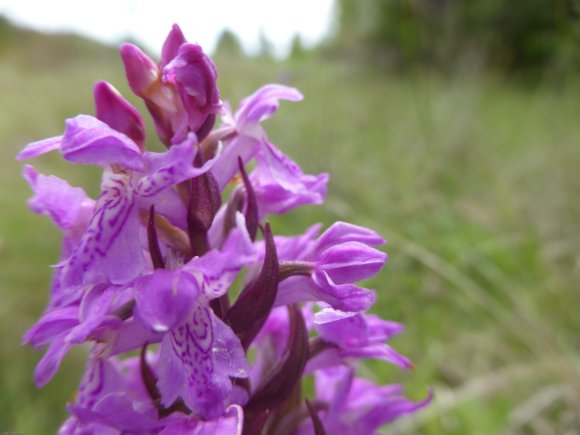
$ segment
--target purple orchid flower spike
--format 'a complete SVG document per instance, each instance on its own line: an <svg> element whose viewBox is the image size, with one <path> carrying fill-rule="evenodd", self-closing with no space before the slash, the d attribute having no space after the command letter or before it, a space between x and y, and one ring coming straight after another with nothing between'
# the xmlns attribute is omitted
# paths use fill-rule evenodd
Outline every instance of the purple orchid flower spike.
<svg viewBox="0 0 580 435"><path fill-rule="evenodd" d="M375 247L385 242L376 232L339 221L320 234L321 225L313 225L298 237L276 235L267 215L282 214L304 204L322 204L326 191L328 174L309 175L270 142L261 123L275 114L282 100L299 101L303 97L295 88L268 84L243 100L236 114L222 109L215 66L199 45L188 43L177 24L165 39L159 63L130 43L120 49L131 91L143 99L166 151L161 153L146 151L145 124L140 114L111 84L101 81L94 86L95 116L79 115L66 121L64 134L27 145L17 159L35 158L57 149L68 163L102 166L101 193L96 201L58 177L43 175L27 165L23 174L35 194L28 204L34 212L48 216L64 235L60 261L55 267L50 302L38 321L26 332L23 342L46 350L33 374L39 388L51 380L70 348L88 344L90 354L78 393L67 407L70 416L60 428L59 434L243 435L254 434L320 435L338 433L362 435L374 433L383 425L428 405L432 395L416 403L402 396L401 386L379 386L356 376L356 367L365 359L380 359L408 370L413 364L387 344L404 327L366 312L375 301L375 292L358 283L379 273L388 257ZM304 388L304 378L313 375L316 389ZM223 115L221 127L213 128L217 115Z"/></svg>

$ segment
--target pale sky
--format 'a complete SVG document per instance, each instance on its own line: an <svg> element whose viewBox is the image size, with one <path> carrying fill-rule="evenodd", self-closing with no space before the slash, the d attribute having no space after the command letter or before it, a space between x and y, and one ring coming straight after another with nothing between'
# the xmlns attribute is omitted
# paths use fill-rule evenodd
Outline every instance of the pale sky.
<svg viewBox="0 0 580 435"><path fill-rule="evenodd" d="M292 36L298 32L306 46L312 45L325 36L329 30L333 15L334 0L181 0L102 0L98 1L70 0L0 0L0 13L18 24L49 32L60 31L80 33L105 42L118 43L130 36L155 53L159 53L163 41L173 23L178 23L189 41L199 43L207 51L213 51L216 39L224 28L228 28L236 33L247 51L251 52L256 50L261 30L275 46L277 54L286 55Z"/></svg>

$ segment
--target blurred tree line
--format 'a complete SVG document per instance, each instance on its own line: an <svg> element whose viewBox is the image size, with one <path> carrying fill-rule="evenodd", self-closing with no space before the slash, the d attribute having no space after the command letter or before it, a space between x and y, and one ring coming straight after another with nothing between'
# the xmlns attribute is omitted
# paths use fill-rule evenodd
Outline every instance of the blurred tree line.
<svg viewBox="0 0 580 435"><path fill-rule="evenodd" d="M484 66L508 71L519 70L534 70L556 65L567 69L580 67L580 0L337 0L338 9L336 34L329 48L343 53L370 56L384 65L402 68L427 65L443 67L452 66L469 61L481 62Z"/></svg>

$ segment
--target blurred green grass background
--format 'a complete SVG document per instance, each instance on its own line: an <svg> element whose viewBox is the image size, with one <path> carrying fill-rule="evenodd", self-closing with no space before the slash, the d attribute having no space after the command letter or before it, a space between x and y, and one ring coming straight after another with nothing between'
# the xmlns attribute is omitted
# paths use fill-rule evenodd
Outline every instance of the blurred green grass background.
<svg viewBox="0 0 580 435"><path fill-rule="evenodd" d="M296 234L316 220L328 224L338 219L372 227L388 239L389 263L380 275L367 284L378 291L377 313L406 325L405 333L393 341L394 346L412 359L418 368L406 374L384 364L367 364L362 373L384 383L402 382L415 400L424 397L428 385L435 390L435 400L428 410L384 430L394 434L576 434L580 425L580 317L580 260L578 253L580 226L580 81L571 76L525 84L471 68L445 75L425 71L399 75L330 58L307 56L283 62L223 55L216 57L222 98L234 104L266 82L281 82L297 87L306 95L303 103L284 103L276 117L265 124L272 141L310 173L326 171L332 174L327 203L322 207L308 207L272 219L275 233ZM25 207L30 191L21 176L22 164L13 160L18 151L29 142L62 133L65 118L92 111L92 87L97 80L108 80L126 96L130 95L116 51L76 37L48 37L14 29L2 35L0 73L0 139L4 159L0 175L0 298L0 430L36 434L53 433L65 417L64 403L74 397L86 352L78 348L68 355L54 380L44 390L36 390L31 376L42 353L18 345L25 330L38 318L47 300L51 265L58 260L59 234L45 218L34 215ZM40 172L59 175L82 187L94 197L98 194L99 171L89 167L68 165L55 153L32 162ZM143 104L134 98L130 100L143 111Z"/></svg>

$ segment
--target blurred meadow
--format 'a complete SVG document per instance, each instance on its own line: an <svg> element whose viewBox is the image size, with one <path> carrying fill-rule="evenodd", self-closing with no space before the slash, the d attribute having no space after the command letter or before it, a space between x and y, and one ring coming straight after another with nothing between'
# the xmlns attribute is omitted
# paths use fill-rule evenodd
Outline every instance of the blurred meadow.
<svg viewBox="0 0 580 435"><path fill-rule="evenodd" d="M306 97L301 103L283 103L277 116L265 124L271 140L310 173L330 172L331 178L326 206L300 208L285 216L271 218L275 234L296 234L316 220L327 225L338 219L374 228L388 239L389 262L381 274L367 284L378 291L377 310L383 317L406 324L406 332L392 341L394 347L412 359L417 368L407 373L377 362L363 366L363 374L383 383L403 383L412 399L420 400L431 386L436 396L429 408L384 430L384 434L580 434L580 425L580 165L580 83L577 65L568 59L575 45L564 45L562 56L539 60L530 71L499 60L489 67L480 57L453 57L453 68L440 68L441 58L429 63L408 65L407 58L346 49L358 27L344 22L334 41L314 51L304 50L296 40L290 59L274 61L266 51L251 59L241 54L231 33L224 36L215 56L221 96L233 105L266 82L280 82L299 88ZM37 320L47 300L52 265L57 261L60 237L47 218L34 215L25 205L31 193L21 175L22 163L13 161L20 148L32 141L62 133L65 119L80 113L93 114L92 87L97 80L108 80L142 111L145 106L130 94L116 49L74 36L42 35L0 21L0 140L4 157L0 177L0 422L0 431L17 431L27 434L53 433L65 417L64 403L74 397L87 349L73 349L52 382L40 391L33 384L34 367L43 354L19 345L23 332ZM97 197L100 173L95 168L69 165L54 152L31 163L41 172L59 175ZM150 148L158 148L150 128Z"/></svg>

